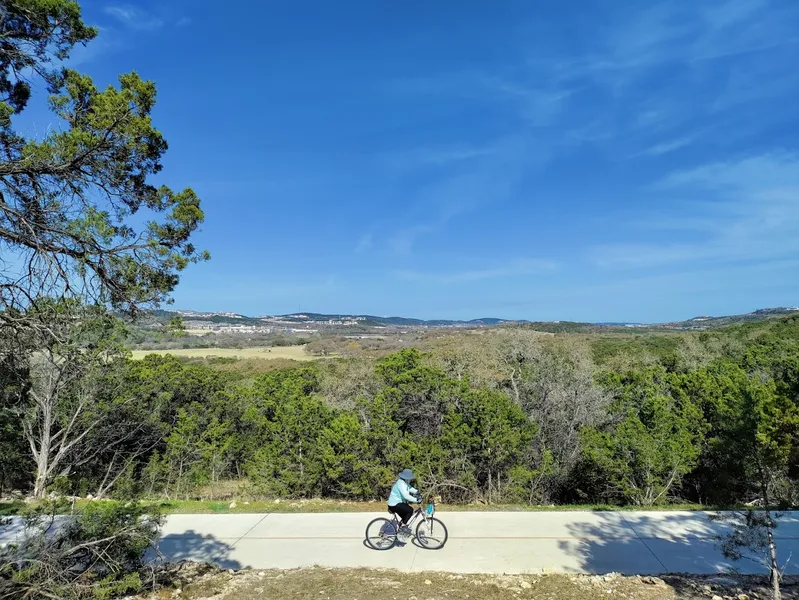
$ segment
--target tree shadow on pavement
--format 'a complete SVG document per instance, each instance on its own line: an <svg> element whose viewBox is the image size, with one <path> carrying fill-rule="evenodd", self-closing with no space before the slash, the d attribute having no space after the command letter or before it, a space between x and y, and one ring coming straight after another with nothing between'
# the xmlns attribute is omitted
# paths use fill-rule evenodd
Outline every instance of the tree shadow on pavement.
<svg viewBox="0 0 799 600"><path fill-rule="evenodd" d="M0 517L0 544L11 542L22 536L25 530L23 521L19 518L4 517Z"/></svg>
<svg viewBox="0 0 799 600"><path fill-rule="evenodd" d="M718 548L717 537L729 531L729 525L710 521L705 513L608 513L593 513L592 518L567 525L571 539L559 541L560 549L577 560L581 571L596 574L616 572L628 575L656 575L664 578L661 582L673 589L677 598L696 598L707 594L709 589L713 589L712 595L738 597L741 589L748 591L761 591L768 587L768 580L761 565L749 561L733 562L726 558ZM784 594L785 598L797 598L797 588L790 587Z"/></svg>
<svg viewBox="0 0 799 600"><path fill-rule="evenodd" d="M726 525L711 522L704 513L592 513L592 518L567 525L571 539L560 541L561 550L577 558L583 572L595 573L620 572L626 574L654 574L677 573L708 574L728 573L737 569L746 572L763 572L754 564L734 564L723 556L717 545L716 537L726 531Z"/></svg>
<svg viewBox="0 0 799 600"><path fill-rule="evenodd" d="M158 544L158 556L154 552L151 557L154 561L171 562L192 561L213 563L224 569L238 570L244 568L239 562L231 558L231 553L233 549L233 545L218 539L211 535L206 535L191 530L178 534L170 534L162 537Z"/></svg>

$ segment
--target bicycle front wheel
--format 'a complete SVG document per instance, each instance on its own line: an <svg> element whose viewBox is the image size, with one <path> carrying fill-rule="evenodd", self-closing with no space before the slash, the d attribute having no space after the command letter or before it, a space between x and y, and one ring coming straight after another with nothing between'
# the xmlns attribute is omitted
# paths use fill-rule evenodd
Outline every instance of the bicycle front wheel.
<svg viewBox="0 0 799 600"><path fill-rule="evenodd" d="M427 549L436 550L442 548L448 539L448 532L446 526L438 519L434 517L430 517L421 521L417 526L415 535L418 542L421 546Z"/></svg>
<svg viewBox="0 0 799 600"><path fill-rule="evenodd" d="M386 518L376 518L367 525L366 532L366 541L369 546L376 550L387 550L393 547L397 541L397 533L394 522Z"/></svg>

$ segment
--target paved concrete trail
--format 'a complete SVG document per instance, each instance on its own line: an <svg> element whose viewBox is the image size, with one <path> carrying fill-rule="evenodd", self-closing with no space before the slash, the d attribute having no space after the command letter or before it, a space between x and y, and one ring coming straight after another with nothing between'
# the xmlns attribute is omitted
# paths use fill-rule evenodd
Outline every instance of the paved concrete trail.
<svg viewBox="0 0 799 600"><path fill-rule="evenodd" d="M764 571L758 565L746 561L733 565L717 550L713 537L725 531L725 526L709 521L706 513L672 512L474 512L436 513L449 529L449 540L442 550L427 550L410 543L384 551L371 550L363 543L367 522L383 513L186 515L170 515L161 534L160 550L167 560L213 561L226 568L293 568L316 565L334 567L384 567L410 571L444 571L466 573L536 573L540 572L654 574L682 572L706 574L725 572L734 566L743 572ZM776 532L780 561L799 556L799 512L783 515ZM0 547L23 533L18 518L0 528ZM799 559L788 563L788 573L799 574Z"/></svg>
<svg viewBox="0 0 799 600"><path fill-rule="evenodd" d="M351 513L341 514L177 515L168 518L159 547L168 559L212 560L227 568L291 568L316 565L335 567L385 567L411 571L442 571L466 573L531 573L538 572L651 574L668 573L716 573L728 571L732 565L716 548L713 538L726 529L723 525L710 522L705 513L673 512L622 512L454 513L440 512L436 515L445 523L449 531L449 542L439 551L424 550L411 543L384 551L371 550L364 543L365 527L371 519L384 514ZM776 531L781 561L799 554L799 513L789 513L783 517ZM743 572L762 571L755 563L745 561L734 565ZM799 561L790 561L788 572L799 573Z"/></svg>

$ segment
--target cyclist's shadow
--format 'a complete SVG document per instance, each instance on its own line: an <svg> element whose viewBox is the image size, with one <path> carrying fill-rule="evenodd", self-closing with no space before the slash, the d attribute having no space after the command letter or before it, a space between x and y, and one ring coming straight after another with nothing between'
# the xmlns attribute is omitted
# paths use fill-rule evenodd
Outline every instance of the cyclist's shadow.
<svg viewBox="0 0 799 600"><path fill-rule="evenodd" d="M387 550L392 550L396 548L400 548L405 547L408 543L397 540L392 547ZM379 551L373 547L369 544L367 539L363 539L362 543L367 549L372 550ZM416 547L421 547L414 538L412 541L412 544L418 546ZM380 551L385 551L384 549Z"/></svg>

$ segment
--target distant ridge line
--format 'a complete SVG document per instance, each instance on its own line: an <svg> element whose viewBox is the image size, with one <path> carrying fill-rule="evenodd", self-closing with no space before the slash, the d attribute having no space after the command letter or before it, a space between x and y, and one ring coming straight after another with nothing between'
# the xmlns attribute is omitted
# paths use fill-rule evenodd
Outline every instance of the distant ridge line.
<svg viewBox="0 0 799 600"><path fill-rule="evenodd" d="M469 320L445 319L434 319L428 320L397 316L387 316L302 312L277 315L265 315L254 317L228 311L159 310L153 311L154 316L161 317L180 316L187 320L211 320L219 322L243 323L278 323L312 325L357 325L365 327L485 327L517 324L562 329L569 327L634 328L704 329L795 314L799 313L799 306L758 309L749 313L721 316L698 316L682 321L656 323L614 322L585 323L566 321L534 321L523 319L507 319L492 317L486 317Z"/></svg>

